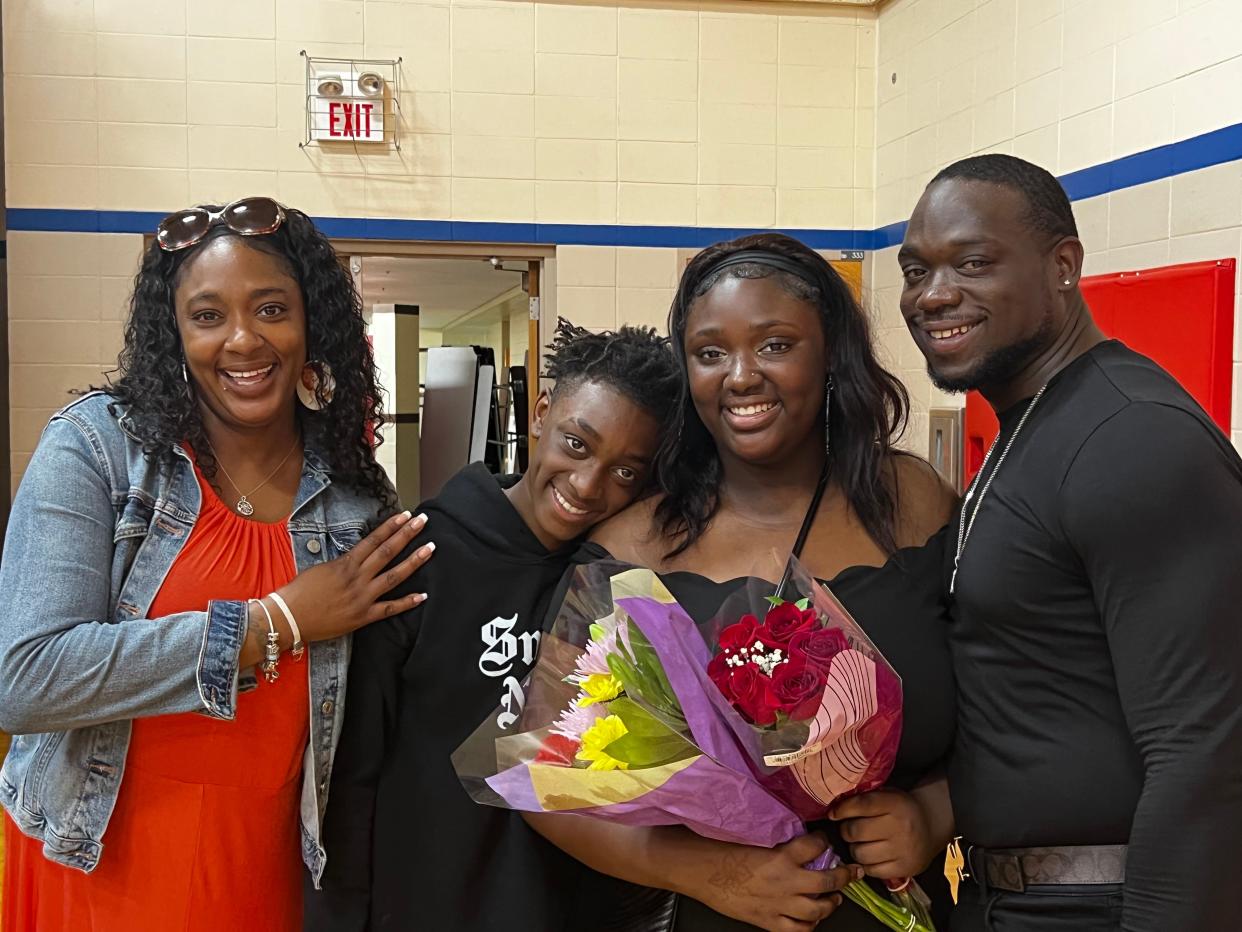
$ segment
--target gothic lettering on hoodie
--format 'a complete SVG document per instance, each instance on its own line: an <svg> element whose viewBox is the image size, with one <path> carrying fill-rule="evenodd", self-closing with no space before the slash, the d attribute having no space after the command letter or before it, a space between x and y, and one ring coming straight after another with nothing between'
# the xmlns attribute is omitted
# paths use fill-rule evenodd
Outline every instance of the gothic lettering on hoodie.
<svg viewBox="0 0 1242 932"><path fill-rule="evenodd" d="M478 661L479 670L486 676L494 678L504 677L503 684L504 689L500 702L501 710L497 717L497 726L502 729L507 729L516 723L524 705L524 691L520 681L510 673L519 657L523 665L529 667L537 657L541 631L527 632L516 635L512 632L518 623L518 613L510 617L497 617L481 627L481 638L485 648Z"/></svg>

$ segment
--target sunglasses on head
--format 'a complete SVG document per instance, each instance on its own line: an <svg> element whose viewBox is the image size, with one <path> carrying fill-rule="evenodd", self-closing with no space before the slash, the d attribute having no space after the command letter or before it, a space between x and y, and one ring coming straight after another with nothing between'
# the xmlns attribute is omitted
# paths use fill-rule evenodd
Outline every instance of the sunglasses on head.
<svg viewBox="0 0 1242 932"><path fill-rule="evenodd" d="M161 249L171 252L187 248L201 241L214 226L222 223L235 233L245 236L263 235L275 232L285 220L285 212L281 205L268 197L250 197L235 201L215 212L199 207L194 207L171 214L162 220L157 228L156 239Z"/></svg>

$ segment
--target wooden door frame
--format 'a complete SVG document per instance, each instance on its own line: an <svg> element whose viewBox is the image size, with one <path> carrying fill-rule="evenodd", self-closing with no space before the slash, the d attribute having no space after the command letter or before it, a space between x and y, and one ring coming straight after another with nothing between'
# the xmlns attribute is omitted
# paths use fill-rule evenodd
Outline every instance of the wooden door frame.
<svg viewBox="0 0 1242 932"><path fill-rule="evenodd" d="M540 333L540 326L542 314L541 285L542 262L530 261L527 279L528 285L527 290L531 308L528 318L528 354L526 379L528 412L527 417L527 450L528 459L534 452L538 440L529 429L533 423L535 407L539 394L539 374L541 358Z"/></svg>

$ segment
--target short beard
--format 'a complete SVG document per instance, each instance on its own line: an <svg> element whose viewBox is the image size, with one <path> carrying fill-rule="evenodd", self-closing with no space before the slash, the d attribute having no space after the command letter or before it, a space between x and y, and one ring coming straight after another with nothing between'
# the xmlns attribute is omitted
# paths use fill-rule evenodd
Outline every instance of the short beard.
<svg viewBox="0 0 1242 932"><path fill-rule="evenodd" d="M927 371L934 385L942 391L953 393L961 393L992 385L1001 384L1015 377L1028 362L1047 346L1053 334L1053 316L1049 312L1042 320L1038 329L1034 334L1018 342L991 352L983 357L972 370L956 378L947 377L935 371L929 361Z"/></svg>

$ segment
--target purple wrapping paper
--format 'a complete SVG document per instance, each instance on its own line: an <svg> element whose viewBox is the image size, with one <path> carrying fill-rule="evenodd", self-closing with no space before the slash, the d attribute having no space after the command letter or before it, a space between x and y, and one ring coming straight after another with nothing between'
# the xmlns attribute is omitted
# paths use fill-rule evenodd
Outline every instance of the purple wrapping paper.
<svg viewBox="0 0 1242 932"><path fill-rule="evenodd" d="M571 811L629 825L683 824L702 835L722 841L772 847L804 833L803 819L759 784L750 762L759 757L754 731L733 708L705 674L711 653L694 623L680 606L638 596L617 601L659 654L665 673L687 720L693 742L704 755L660 786L631 801ZM542 812L526 765L518 765L487 779L487 784L513 809Z"/></svg>
<svg viewBox="0 0 1242 932"><path fill-rule="evenodd" d="M454 755L454 764L467 791L480 803L533 812L552 811L638 826L681 824L703 836L727 842L772 847L804 834L806 820L822 816L824 808L799 791L788 768L765 766L761 734L741 716L706 674L713 651L707 642L723 620L697 625L679 605L646 595L615 597L608 581L619 570L639 569L620 564L580 567L527 687L526 706L517 730L504 732L486 720ZM588 625L615 609L625 613L655 651L686 721L678 728L700 754L652 788L642 789L660 776L648 770L614 771L610 776L613 796L605 789L560 798L553 809L545 810L532 780L531 763L550 725L573 693L562 683L589 637ZM830 851L808 867L818 869L840 862ZM805 571L803 587L821 601ZM899 730L884 740L895 746ZM839 610L825 613L830 619L846 613ZM733 609L727 604L722 615L732 617ZM900 680L891 676L899 698ZM888 765L876 760L886 776ZM634 786L623 775L633 773ZM869 651L884 663L872 645ZM540 770L539 783L549 775Z"/></svg>
<svg viewBox="0 0 1242 932"><path fill-rule="evenodd" d="M767 792L748 775L738 774L703 756L653 790L632 801L578 810L561 810L629 825L644 826L682 824L702 835L726 842L772 847L804 833L803 823L796 815ZM487 784L513 808L522 811L543 811L532 787L529 768L518 765L487 779Z"/></svg>
<svg viewBox="0 0 1242 932"><path fill-rule="evenodd" d="M690 728L692 741L703 753L738 773L751 773L750 759L759 755L754 731L734 709L707 676L706 669L711 659L711 652L693 621L679 605L659 603L649 598L623 598L617 602L637 625L658 653L671 686L678 699ZM751 750L751 754L744 753L742 747Z"/></svg>

